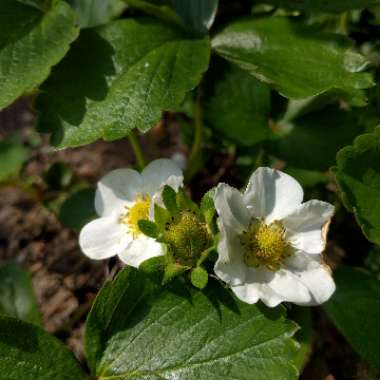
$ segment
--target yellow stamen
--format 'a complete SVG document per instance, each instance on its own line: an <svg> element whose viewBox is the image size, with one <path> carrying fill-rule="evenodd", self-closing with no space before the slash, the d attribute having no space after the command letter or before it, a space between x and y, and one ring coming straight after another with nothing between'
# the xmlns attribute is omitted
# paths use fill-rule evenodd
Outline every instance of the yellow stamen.
<svg viewBox="0 0 380 380"><path fill-rule="evenodd" d="M290 245L286 240L284 236L285 230L282 224L276 221L268 225L262 222L257 219L253 219L248 227L247 231L245 231L239 236L240 242L243 248L244 260L247 265L251 267L259 267L263 266L272 271L278 270L281 266L284 260L292 254L292 250Z"/></svg>
<svg viewBox="0 0 380 380"><path fill-rule="evenodd" d="M151 203L151 199L149 195L138 195L135 200L135 203L131 207L125 206L126 212L121 215L119 219L119 223L124 224L127 226L129 232L135 237L142 233L139 228L138 224L139 220L145 219L149 219L149 212Z"/></svg>

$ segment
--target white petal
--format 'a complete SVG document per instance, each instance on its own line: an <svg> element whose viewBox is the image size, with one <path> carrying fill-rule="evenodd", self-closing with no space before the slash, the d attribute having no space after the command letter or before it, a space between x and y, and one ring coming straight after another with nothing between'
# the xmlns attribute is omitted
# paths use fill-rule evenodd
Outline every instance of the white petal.
<svg viewBox="0 0 380 380"><path fill-rule="evenodd" d="M292 177L280 171L269 168L263 167L257 169L252 175L250 179L246 190L244 194L244 203L251 208L254 216L265 219L266 223L270 223L275 220L281 220L299 206L303 199L303 190L300 184Z"/></svg>
<svg viewBox="0 0 380 380"><path fill-rule="evenodd" d="M169 159L157 159L146 166L142 173L142 177L144 184L144 192L148 193L152 196L160 190L163 186L167 184L177 190L179 186L181 186L183 182L183 176L182 171L174 161Z"/></svg>
<svg viewBox="0 0 380 380"><path fill-rule="evenodd" d="M238 298L244 302L251 304L258 302L260 299L267 307L274 307L281 303L284 300L272 290L269 285L268 285L273 277L273 273L265 270L251 268L247 268L247 274L245 283L241 285L231 287L232 290Z"/></svg>
<svg viewBox="0 0 380 380"><path fill-rule="evenodd" d="M244 283L247 269L243 259L243 255L240 243L236 234L226 226L225 226L219 220L219 228L221 236L218 246L218 258L214 267L215 274L223 281L231 285L238 285Z"/></svg>
<svg viewBox="0 0 380 380"><path fill-rule="evenodd" d="M248 225L250 221L250 216L249 212L244 203L242 195L238 190L223 183L220 183L217 187L214 198L215 207L218 214L224 225L234 229L236 233L241 233Z"/></svg>
<svg viewBox="0 0 380 380"><path fill-rule="evenodd" d="M98 183L95 198L95 208L98 215L103 216L111 215L116 210L121 210L125 203L133 201L138 193L141 191L142 181L141 176L137 171L130 169L116 169L104 176Z"/></svg>
<svg viewBox="0 0 380 380"><path fill-rule="evenodd" d="M311 200L301 205L283 220L284 227L286 228L287 236L293 246L300 250L302 250L311 254L316 254L320 253L325 249L326 239L324 226L328 224L334 213L334 207L328 203L316 200Z"/></svg>
<svg viewBox="0 0 380 380"><path fill-rule="evenodd" d="M323 263L320 257L307 255L307 253L297 252L297 256L288 260L287 263L288 271L292 273L293 277L299 282L307 288L310 294L310 300L297 302L297 304L304 305L309 305L309 306L322 304L328 300L335 291L335 284L330 272L330 268Z"/></svg>
<svg viewBox="0 0 380 380"><path fill-rule="evenodd" d="M118 223L116 218L112 217L108 217L106 218L102 218L96 219L85 225L82 229L79 236L79 244L81 249L85 255L92 259L99 260L109 258L120 253L125 246L126 242L125 238L127 235L122 229Z"/></svg>
<svg viewBox="0 0 380 380"><path fill-rule="evenodd" d="M274 276L268 285L272 288L274 292L284 301L299 304L306 304L311 302L312 298L310 293L307 288L302 282L298 281L298 278L290 271L283 269L278 270L280 271L274 272Z"/></svg>
<svg viewBox="0 0 380 380"><path fill-rule="evenodd" d="M143 235L139 235L138 237L133 240L125 250L119 254L119 258L125 263L131 266L138 268L141 263L146 260L151 258L164 255L164 251L161 244L155 241L155 240Z"/></svg>

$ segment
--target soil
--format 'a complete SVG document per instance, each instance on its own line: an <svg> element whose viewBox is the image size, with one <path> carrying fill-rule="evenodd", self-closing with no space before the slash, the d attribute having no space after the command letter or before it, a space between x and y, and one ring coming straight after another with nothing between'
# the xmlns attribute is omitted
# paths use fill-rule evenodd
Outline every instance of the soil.
<svg viewBox="0 0 380 380"><path fill-rule="evenodd" d="M87 259L81 252L78 246L76 233L62 226L55 216L37 202L33 196L14 186L0 186L0 263L6 261L16 261L23 264L32 275L34 289L40 306L46 330L55 335L67 344L73 351L80 361L84 363L83 344L83 327L87 313L98 291L104 282L110 279L120 268L120 264L115 260L96 262ZM115 168L135 165L134 158L127 140L121 140L114 142L99 142L79 148L56 151L49 146L46 137L34 150L24 170L24 176L35 177L38 184L43 172L54 162L64 162L68 164L77 178L93 184L105 173ZM351 379L364 380L377 379L359 358L327 319L321 310L317 309L314 315L314 325L317 332L314 338L313 354L301 378L305 380L328 380ZM182 145L179 135L179 127L169 114L141 141L148 158L169 157L176 153L187 154L186 147ZM0 113L0 139L17 130L27 143L30 136L35 116L31 110L31 99L23 99ZM232 168L233 157L226 155L211 156L206 168L193 180L197 184L192 194L197 198L219 180L241 185ZM329 243L328 256L332 265L343 258L344 250L337 243ZM334 227L336 232L339 237L339 228ZM169 122L171 128L165 128Z"/></svg>

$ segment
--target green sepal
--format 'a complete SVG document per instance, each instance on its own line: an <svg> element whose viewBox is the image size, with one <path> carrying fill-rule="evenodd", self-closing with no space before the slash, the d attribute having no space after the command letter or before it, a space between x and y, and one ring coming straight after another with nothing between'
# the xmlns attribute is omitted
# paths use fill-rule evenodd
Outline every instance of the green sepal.
<svg viewBox="0 0 380 380"><path fill-rule="evenodd" d="M140 264L139 269L140 270L147 274L153 274L155 273L164 271L165 268L167 264L167 260L165 256L157 256L146 260Z"/></svg>
<svg viewBox="0 0 380 380"><path fill-rule="evenodd" d="M175 278L186 272L189 268L190 267L185 266L175 263L169 263L165 268L162 284L164 285L166 284Z"/></svg>
<svg viewBox="0 0 380 380"><path fill-rule="evenodd" d="M199 216L199 208L196 203L194 203L191 199L185 192L183 189L179 189L179 190L176 195L176 202L180 210L188 210L196 212Z"/></svg>
<svg viewBox="0 0 380 380"><path fill-rule="evenodd" d="M216 238L213 245L202 252L200 257L197 262L197 266L201 265L209 256L212 253L210 252L216 251L217 242Z"/></svg>
<svg viewBox="0 0 380 380"><path fill-rule="evenodd" d="M174 216L178 214L178 207L176 201L176 193L174 189L167 185L165 185L162 191L162 199L165 206L168 211Z"/></svg>
<svg viewBox="0 0 380 380"><path fill-rule="evenodd" d="M215 186L205 194L202 198L200 206L200 210L203 215L208 226L213 234L217 234L217 228L216 223L214 219L216 212L214 201L214 197L216 190Z"/></svg>
<svg viewBox="0 0 380 380"><path fill-rule="evenodd" d="M170 222L171 216L169 212L169 211L162 207L157 204L155 204L154 207L154 216L155 222L159 229L163 231L164 229L165 231L166 223Z"/></svg>
<svg viewBox="0 0 380 380"><path fill-rule="evenodd" d="M145 235L154 239L157 239L159 236L159 229L157 225L153 222L148 220L142 219L138 221L138 226L141 232Z"/></svg>
<svg viewBox="0 0 380 380"><path fill-rule="evenodd" d="M195 267L191 272L191 277L190 275L192 285L197 288L202 289L207 285L208 281L208 273L204 268L200 267Z"/></svg>

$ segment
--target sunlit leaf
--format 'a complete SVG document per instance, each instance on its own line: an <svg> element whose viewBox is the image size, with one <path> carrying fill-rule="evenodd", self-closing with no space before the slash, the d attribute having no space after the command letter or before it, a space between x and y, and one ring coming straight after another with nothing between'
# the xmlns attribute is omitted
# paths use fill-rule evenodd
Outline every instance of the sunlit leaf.
<svg viewBox="0 0 380 380"><path fill-rule="evenodd" d="M43 94L37 99L36 106L40 112L39 127L41 131L53 133L52 140L53 144L62 147L76 146L86 144L101 138L108 140L113 140L126 136L132 129L137 128L142 131L147 131L159 121L162 111L178 104L182 101L186 93L197 85L203 72L207 69L210 49L208 39L190 39L184 36L177 30L153 20L130 19L110 23L101 28L83 31L65 59L54 70L52 75L43 86Z"/></svg>
<svg viewBox="0 0 380 380"><path fill-rule="evenodd" d="M11 317L0 316L0 363L1 377L5 380L70 380L86 380L87 376L81 368L80 365L68 349L60 342L55 338L36 326Z"/></svg>
<svg viewBox="0 0 380 380"><path fill-rule="evenodd" d="M334 171L341 193L342 200L349 211L354 212L357 220L361 227L366 237L373 242L379 244L380 240L380 160L380 127L377 127L373 133L364 134L356 138L353 145L347 146L338 152L337 157L337 166Z"/></svg>
<svg viewBox="0 0 380 380"><path fill-rule="evenodd" d="M69 49L69 45L78 35L74 11L64 1L54 1L45 13L35 7L29 6L14 0L0 0L0 84L1 88L0 95L0 110L10 104L20 96L38 87L50 73L51 67L60 61Z"/></svg>
<svg viewBox="0 0 380 380"><path fill-rule="evenodd" d="M365 58L352 50L352 43L341 35L322 33L299 22L283 17L271 17L259 19L250 18L233 22L213 37L212 44L213 49L224 58L236 64L262 81L272 86L287 98L301 99L320 94L332 90L348 94L357 103L364 102L364 95L362 90L373 85L371 74L359 72L366 67L367 62Z"/></svg>
<svg viewBox="0 0 380 380"><path fill-rule="evenodd" d="M211 380L250 379L264 380L271 379L297 379L296 370L291 361L296 353L294 342L290 338L296 330L295 325L284 318L284 309L280 307L271 310L260 305L248 305L237 300L217 283L209 283L203 292L187 287L182 283L175 280L167 287L160 287L148 281L145 275L132 268L127 268L122 271L113 282L106 284L98 296L87 321L86 338L86 351L88 362L96 378L126 379L132 377L139 379L194 379L207 378Z"/></svg>

